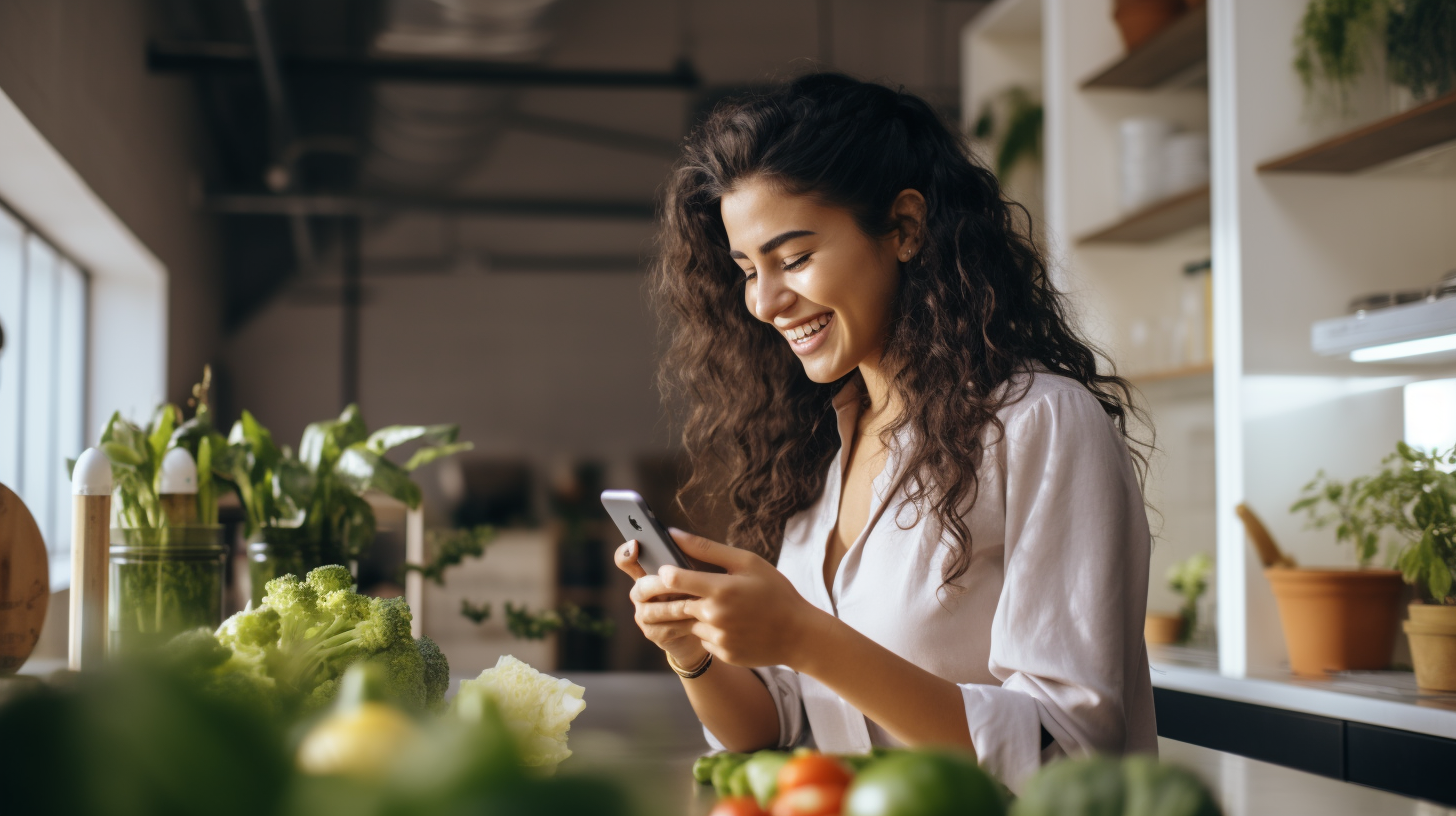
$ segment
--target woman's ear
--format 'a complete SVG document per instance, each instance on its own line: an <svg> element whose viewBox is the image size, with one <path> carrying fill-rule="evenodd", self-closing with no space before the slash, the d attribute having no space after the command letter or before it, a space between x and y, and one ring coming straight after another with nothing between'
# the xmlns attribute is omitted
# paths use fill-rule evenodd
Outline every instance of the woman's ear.
<svg viewBox="0 0 1456 816"><path fill-rule="evenodd" d="M890 216L896 225L897 251L897 259L902 263L910 260L923 246L927 206L924 197L918 190L906 189L900 192L892 204Z"/></svg>

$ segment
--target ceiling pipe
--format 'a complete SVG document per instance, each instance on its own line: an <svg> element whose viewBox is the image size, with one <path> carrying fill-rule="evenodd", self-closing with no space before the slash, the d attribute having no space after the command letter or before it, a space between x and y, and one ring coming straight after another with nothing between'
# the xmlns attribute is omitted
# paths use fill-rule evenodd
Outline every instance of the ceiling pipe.
<svg viewBox="0 0 1456 816"><path fill-rule="evenodd" d="M274 72L297 77L316 77L373 82L396 81L429 84L458 84L512 87L568 87L609 89L676 90L691 91L700 88L703 81L689 61L680 59L669 71L643 71L600 69L565 69L470 59L374 57L272 54ZM258 62L267 62L263 49L224 43L154 44L148 45L148 68L157 73L237 73L258 70ZM251 7L262 0L244 0Z"/></svg>
<svg viewBox="0 0 1456 816"><path fill-rule="evenodd" d="M276 192L286 192L293 187L293 167L288 159L295 132L285 88L282 81L264 0L242 0L249 23L256 57L255 63L263 85L270 118L269 126L272 162L265 175L265 183ZM301 270L312 269L314 255L309 226L304 214L293 214L290 220L290 230L297 262Z"/></svg>
<svg viewBox="0 0 1456 816"><path fill-rule="evenodd" d="M206 208L214 212L239 215L346 216L357 217L407 211L456 215L596 219L651 220L656 214L656 204L652 201L489 197L382 195L356 194L275 194L222 193L208 195L204 201Z"/></svg>

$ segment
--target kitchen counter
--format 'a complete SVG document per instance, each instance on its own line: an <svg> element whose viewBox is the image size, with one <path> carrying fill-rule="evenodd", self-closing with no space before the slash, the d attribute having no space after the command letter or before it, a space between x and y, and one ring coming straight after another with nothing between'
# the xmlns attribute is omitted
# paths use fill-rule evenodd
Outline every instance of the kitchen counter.
<svg viewBox="0 0 1456 816"><path fill-rule="evenodd" d="M630 781L650 812L703 814L712 807L711 789L696 785L689 774L693 760L707 749L701 730L676 677L660 674L578 673L565 675L586 689L587 708L572 727L570 746L575 753L563 770L608 772ZM1424 816L1456 816L1456 811L1421 801L1174 740L1159 739L1161 758L1195 770L1209 785L1223 804L1226 816L1277 814L1284 816L1369 816L1373 814Z"/></svg>
<svg viewBox="0 0 1456 816"><path fill-rule="evenodd" d="M1172 647L1150 647L1153 686L1162 688L1417 733L1448 739L1456 739L1456 693L1421 690L1415 684L1412 672L1340 672L1327 679L1300 678L1288 672L1257 672L1245 677L1227 677L1218 673L1215 658L1198 650Z"/></svg>

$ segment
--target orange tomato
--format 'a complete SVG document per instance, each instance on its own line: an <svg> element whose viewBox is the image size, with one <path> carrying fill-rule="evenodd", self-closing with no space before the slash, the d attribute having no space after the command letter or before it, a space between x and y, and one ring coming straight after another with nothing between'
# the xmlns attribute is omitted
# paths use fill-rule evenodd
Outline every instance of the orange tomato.
<svg viewBox="0 0 1456 816"><path fill-rule="evenodd" d="M840 813L846 787L839 784L817 784L812 783L801 785L780 793L773 802L770 809L770 816L836 816Z"/></svg>
<svg viewBox="0 0 1456 816"><path fill-rule="evenodd" d="M719 799L708 816L766 816L753 796L730 796Z"/></svg>
<svg viewBox="0 0 1456 816"><path fill-rule="evenodd" d="M781 793L804 785L823 785L845 787L852 781L852 774L846 766L834 757L819 753L804 753L793 756L780 770L777 779L778 785L777 790Z"/></svg>

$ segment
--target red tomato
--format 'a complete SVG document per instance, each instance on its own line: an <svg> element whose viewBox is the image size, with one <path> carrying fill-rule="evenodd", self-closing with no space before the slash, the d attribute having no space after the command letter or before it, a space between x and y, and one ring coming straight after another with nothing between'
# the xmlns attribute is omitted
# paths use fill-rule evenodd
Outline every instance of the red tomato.
<svg viewBox="0 0 1456 816"><path fill-rule="evenodd" d="M848 768L835 758L819 753L803 753L792 757L780 770L777 779L778 785L777 790L781 793L803 785L826 785L844 787L852 782L852 775Z"/></svg>
<svg viewBox="0 0 1456 816"><path fill-rule="evenodd" d="M845 785L831 784L811 784L802 785L780 793L773 802L770 809L771 816L838 816L846 789Z"/></svg>
<svg viewBox="0 0 1456 816"><path fill-rule="evenodd" d="M731 796L719 799L708 816L766 816L753 796Z"/></svg>

